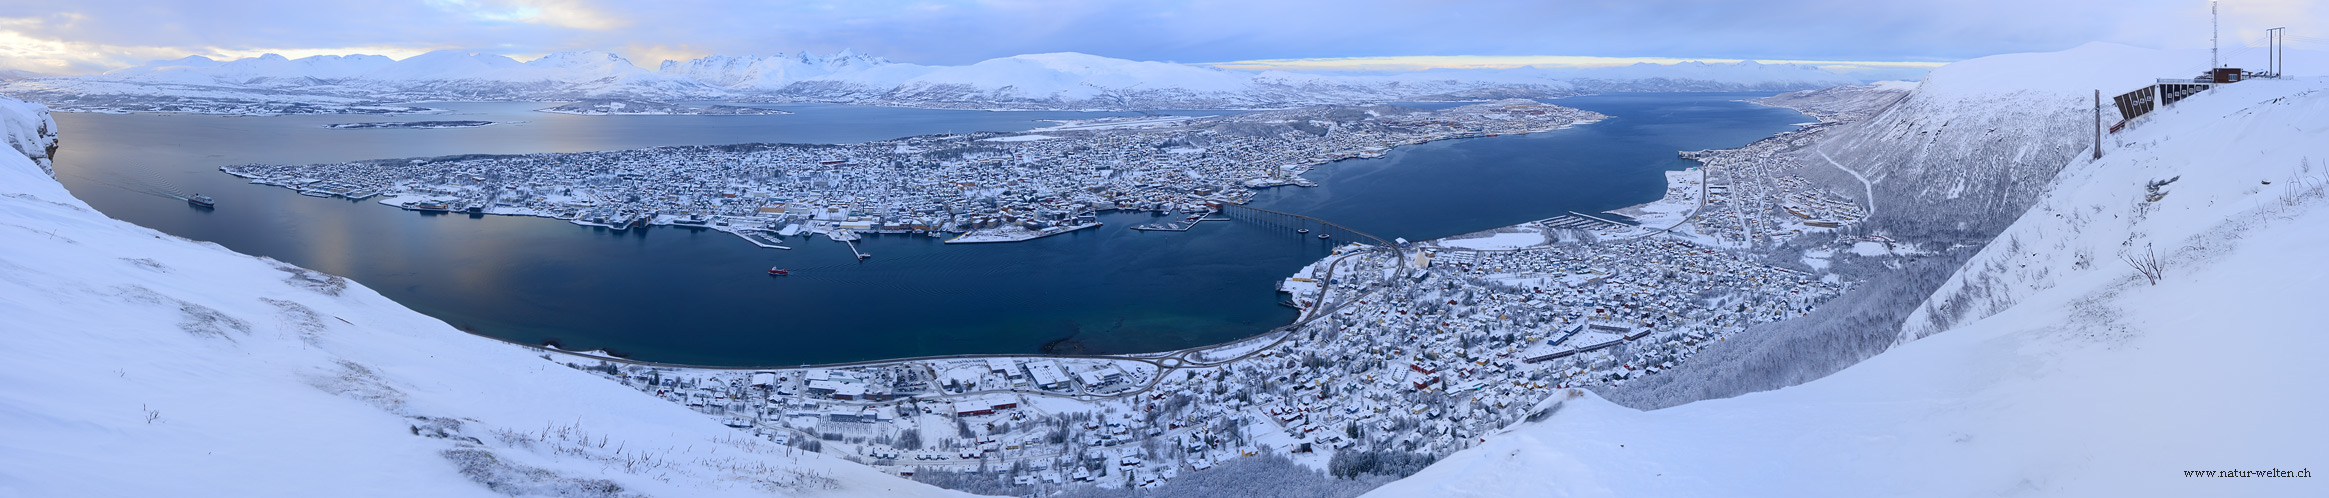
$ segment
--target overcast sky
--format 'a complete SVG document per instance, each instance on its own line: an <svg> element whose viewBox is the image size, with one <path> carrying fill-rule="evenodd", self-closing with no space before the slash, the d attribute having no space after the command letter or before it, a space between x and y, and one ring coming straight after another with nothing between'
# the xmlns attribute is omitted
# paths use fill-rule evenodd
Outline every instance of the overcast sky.
<svg viewBox="0 0 2329 498"><path fill-rule="evenodd" d="M525 58L559 50L596 49L621 53L640 65L710 54L752 55L848 49L905 62L954 65L1014 54L1071 51L1128 59L1209 62L1363 57L1378 62L1406 56L1578 56L1718 60L1940 62L2000 53L2059 50L2094 40L2161 48L2205 48L2209 32L2205 0L1542 0L1538 1L1226 0L760 1L456 0L0 0L0 66L50 74L79 74L188 55L240 57L272 52L292 56L365 52L401 58L436 49L482 50ZM2307 45L2329 28L2329 0L2238 0L2223 5L2226 45L2262 44L2262 28L2286 25ZM1408 59L1426 66L1509 57Z"/></svg>

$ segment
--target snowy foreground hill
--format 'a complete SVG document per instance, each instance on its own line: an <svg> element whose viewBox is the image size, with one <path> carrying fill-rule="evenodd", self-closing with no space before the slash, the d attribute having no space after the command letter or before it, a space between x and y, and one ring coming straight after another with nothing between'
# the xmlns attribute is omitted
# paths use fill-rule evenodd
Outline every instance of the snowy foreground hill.
<svg viewBox="0 0 2329 498"><path fill-rule="evenodd" d="M830 55L713 56L687 61L665 61L650 71L614 54L592 51L557 53L524 63L498 55L447 50L397 60L375 55L319 56L291 59L273 54L224 62L193 55L83 76L0 81L0 92L74 112L201 112L247 114L412 112L394 102L501 100L554 101L596 99L816 102L975 109L1135 109L1268 108L1407 100L1493 100L1498 98L1563 96L1586 92L1659 91L1785 91L1855 83L1850 77L1808 65L1678 63L1575 69L1459 69L1375 75L1273 71L1249 72L1166 62L1124 60L1077 53L1030 54L992 59L961 66L925 66L844 52Z"/></svg>
<svg viewBox="0 0 2329 498"><path fill-rule="evenodd" d="M2231 84L2144 117L2105 139L2103 160L2076 153L2049 181L2029 186L2035 204L1964 265L1926 309L1978 300L1953 326L1915 317L1902 344L1832 375L1792 387L1647 411L1623 407L1586 392L1553 408L1551 416L1521 425L1372 493L1376 496L2321 496L2328 468L2329 364L2317 358L2329 343L2317 311L2329 290L2329 270L2315 262L2329 244L2329 78ZM1979 62L1956 77L1987 69L2043 67L2124 80L2112 95L2150 82L2144 69L2175 65L2149 52L2101 46L2054 54L2029 54ZM1905 106L1951 101L2004 103L2019 95L2044 101L2054 94L2013 89L2011 77L1999 77L1985 90L1965 81L1928 82ZM1910 126L1892 138L1898 147L1915 147L1933 137ZM1960 108L1954 125L1990 130L1980 111ZM2155 284L2129 263L2154 256L2163 268Z"/></svg>
<svg viewBox="0 0 2329 498"><path fill-rule="evenodd" d="M530 355L526 350L465 334L352 282L113 220L76 199L24 154L0 153L0 350L9 353L9 367L0 371L0 497L131 496L830 496L936 496L956 493L897 478L851 463L769 444L689 410ZM18 151L35 153L54 141L53 128L39 106L0 98L0 119Z"/></svg>

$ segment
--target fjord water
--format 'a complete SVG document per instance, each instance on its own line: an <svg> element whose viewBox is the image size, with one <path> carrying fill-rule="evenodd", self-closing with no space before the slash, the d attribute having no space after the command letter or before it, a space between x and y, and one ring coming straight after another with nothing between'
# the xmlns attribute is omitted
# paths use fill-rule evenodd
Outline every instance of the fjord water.
<svg viewBox="0 0 2329 498"><path fill-rule="evenodd" d="M760 249L721 232L665 227L616 232L531 217L426 215L366 202L308 197L224 175L216 167L244 163L303 163L477 153L565 152L658 146L760 142L845 143L933 133L1026 130L1049 120L1094 117L1113 113L955 111L823 105L778 105L797 114L772 116L573 116L530 112L538 103L456 103L450 116L238 116L57 114L63 138L56 163L60 178L79 197L111 216L166 232L355 279L390 298L468 331L512 341L615 350L642 360L714 365L788 365L958 353L1137 352L1189 347L1242 338L1289 322L1295 312L1278 305L1274 284L1325 253L1329 242L1242 223L1206 223L1183 233L1128 230L1153 218L1145 214L1103 214L1101 228L1021 243L946 245L928 236L876 235L859 244L876 258L855 262L844 245L822 239L789 239L790 251ZM1760 94L1609 94L1552 101L1615 116L1601 123L1548 133L1436 142L1400 148L1379 159L1340 161L1311 172L1320 188L1277 188L1257 196L1256 207L1313 215L1385 237L1433 238L1577 212L1591 213L1652 200L1663 191L1661 171L1689 167L1674 151L1737 146L1810 120L1792 111L1738 102ZM330 123L450 119L502 121L484 128L331 130ZM217 210L198 210L171 196L200 192L220 200ZM764 275L771 265L794 270L789 278Z"/></svg>

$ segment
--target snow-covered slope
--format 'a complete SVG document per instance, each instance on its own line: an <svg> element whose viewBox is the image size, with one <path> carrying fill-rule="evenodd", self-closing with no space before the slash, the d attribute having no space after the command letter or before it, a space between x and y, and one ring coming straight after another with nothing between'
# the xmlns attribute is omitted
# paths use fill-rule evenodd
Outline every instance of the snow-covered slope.
<svg viewBox="0 0 2329 498"><path fill-rule="evenodd" d="M686 409L537 357L526 350L469 335L391 302L357 283L109 219L75 198L23 155L0 153L0 350L9 353L9 365L0 374L0 496L744 496L799 495L930 496L954 494L840 460L778 447ZM25 133L49 126L37 106L0 98L0 115L11 144L41 143Z"/></svg>
<svg viewBox="0 0 2329 498"><path fill-rule="evenodd" d="M1847 192L1875 191L1873 224L1895 237L1956 242L1985 240L2023 211L2069 157L2087 149L2093 138L2095 91L2111 96L2152 84L2156 78L2198 75L2206 66L2204 54L2163 51L2100 42L2058 52L1998 55L1959 62L1934 70L1910 96L1868 120L1849 125L1798 158L1809 173L1821 174ZM2115 110L2104 110L2106 125L2119 119ZM1865 190L1858 181L1863 178L1873 186Z"/></svg>
<svg viewBox="0 0 2329 498"><path fill-rule="evenodd" d="M2164 51L2097 43L2057 52L2000 55L1959 62L1935 70L1905 97L1864 119L1831 126L1757 161L1762 167L1808 179L1819 188L1860 201L1872 214L1843 235L1884 236L1906 250L1899 259L1848 258L1840 263L1845 278L1859 280L1854 290L1805 317L1767 325L1706 350L1684 368L1600 393L1632 407L1655 408L1789 386L1824 376L1890 348L1911 318L1971 254L2029 209L2063 166L2087 151L2095 135L2094 92L2112 95L2151 85L2157 78L2194 76L2209 59L2205 51ZM1832 250L1805 246L1834 240L1833 236L1816 234L1771 251ZM1780 96L1758 101L1803 106L1805 101ZM1868 89L1879 94L1910 85L1896 83ZM1814 101L1843 96L1840 90L1806 97ZM2105 126L2117 119L2115 110L2104 109ZM1816 105L1805 108L1808 114L1823 115ZM1848 104L1842 111L1865 115ZM1799 260L1797 253L1779 259Z"/></svg>
<svg viewBox="0 0 2329 498"><path fill-rule="evenodd" d="M1850 77L1809 66L1687 63L1580 69L1460 69L1379 75L1236 71L1166 62L1134 61L1076 53L1031 54L991 59L963 66L922 66L855 54L768 56L713 56L686 61L666 61L650 72L614 54L591 51L559 53L523 63L493 54L447 50L396 60L370 55L324 56L289 59L273 54L228 62L195 57L154 62L95 75L15 81L0 84L0 91L78 110L179 110L137 98L184 105L182 99L237 103L307 99L318 110L354 103L327 99L355 99L370 103L437 100L708 99L839 102L932 107L1017 108L1258 108L1413 99L1466 100L1569 95L1580 91L1782 91L1855 83Z"/></svg>
<svg viewBox="0 0 2329 498"><path fill-rule="evenodd" d="M852 74L858 76L852 81L879 88L893 87L906 80L935 69L919 65L898 63L845 50L835 54L821 55L802 52L788 56L739 56L715 55L687 61L663 61L657 70L661 73L685 77L711 85L742 92L774 92L798 82L835 74Z"/></svg>
<svg viewBox="0 0 2329 498"><path fill-rule="evenodd" d="M2329 80L2245 81L2145 118L2116 138L2103 160L2068 159L2053 180L2035 185L2037 207L2021 215L1957 275L2011 295L1995 312L1898 347L1835 374L1794 387L1644 412L1614 405L1588 393L1557 411L1374 492L1380 496L2319 496L2321 477L2230 477L2226 471L2309 471L2329 445L2328 364L2316 358L2329 342L2313 312L2329 289L2329 270L2311 262L2329 245ZM2164 276L2154 285L2119 256L2148 254L2147 246L2164 262ZM1936 75L1927 87L1969 88ZM2168 179L2161 198L2148 186Z"/></svg>
<svg viewBox="0 0 2329 498"><path fill-rule="evenodd" d="M1905 98L1919 86L1917 82L1886 81L1863 85L1850 85L1791 92L1750 100L1755 103L1792 109L1825 122L1857 122L1886 109Z"/></svg>
<svg viewBox="0 0 2329 498"><path fill-rule="evenodd" d="M40 171L53 177L51 157L58 146L58 126L45 107L0 96L0 141L4 141L15 152L31 161ZM0 151L0 155L7 155L6 151Z"/></svg>

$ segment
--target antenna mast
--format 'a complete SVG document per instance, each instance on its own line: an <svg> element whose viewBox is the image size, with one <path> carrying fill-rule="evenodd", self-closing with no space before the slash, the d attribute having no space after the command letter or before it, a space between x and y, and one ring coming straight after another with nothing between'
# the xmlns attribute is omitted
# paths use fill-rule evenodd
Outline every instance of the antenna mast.
<svg viewBox="0 0 2329 498"><path fill-rule="evenodd" d="M2220 16L2218 12L2218 0L2211 0L2211 69L2215 68L2222 67L2219 56L2218 41L2220 30L2219 26L2220 22Z"/></svg>

